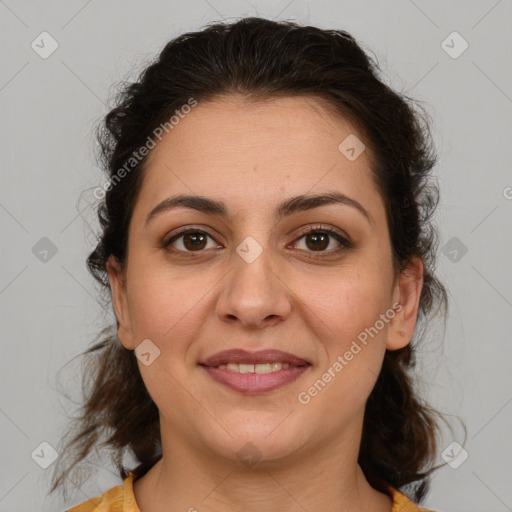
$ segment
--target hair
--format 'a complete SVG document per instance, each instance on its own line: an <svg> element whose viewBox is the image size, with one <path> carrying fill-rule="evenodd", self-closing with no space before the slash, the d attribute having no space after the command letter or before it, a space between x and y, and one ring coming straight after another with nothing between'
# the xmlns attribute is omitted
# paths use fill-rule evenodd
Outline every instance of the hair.
<svg viewBox="0 0 512 512"><path fill-rule="evenodd" d="M95 248L87 258L88 269L112 301L106 265L111 254L122 264L126 261L129 222L141 188L147 156L138 160L120 181L118 173L151 138L159 127L192 98L199 102L236 94L253 101L279 97L304 96L319 100L333 112L352 122L362 135L371 156L371 173L385 204L392 249L393 270L400 274L415 256L423 261L423 285L419 302L419 320L426 323L434 317L434 309L443 309L445 322L448 304L446 289L434 274L438 235L431 219L439 200L439 188L429 175L437 160L429 128L429 116L410 98L393 90L380 79L378 65L348 32L256 18L244 18L231 23L214 23L199 31L184 34L167 43L157 58L142 71L136 82L124 82L116 97L114 105L98 128L97 134L100 162L112 185L106 190L97 210L101 232ZM103 329L94 345L84 352L84 401L67 432L68 438L53 476L51 492L66 485L65 479L76 472L99 446L107 448L122 479L129 473L122 460L127 454L136 458L137 467L130 469L140 478L162 456L158 409L146 389L133 351L124 349L111 326ZM426 496L437 451L438 413L419 397L412 372L415 362L415 342L400 349L386 352L380 374L366 404L359 458L359 463L369 483L383 493L392 485L419 503Z"/></svg>

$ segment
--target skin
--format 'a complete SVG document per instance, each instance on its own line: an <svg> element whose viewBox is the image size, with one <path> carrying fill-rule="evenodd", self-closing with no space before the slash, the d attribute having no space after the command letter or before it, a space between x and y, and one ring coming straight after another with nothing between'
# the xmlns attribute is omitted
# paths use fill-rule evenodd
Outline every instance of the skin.
<svg viewBox="0 0 512 512"><path fill-rule="evenodd" d="M148 366L138 362L146 386L160 412L163 459L133 485L140 512L173 511L262 511L391 511L391 498L369 486L357 462L365 403L376 381L386 349L395 350L407 345L415 328L422 285L423 264L417 259L399 276L394 273L384 203L371 177L369 147L354 161L349 161L337 148L350 133L365 140L349 122L329 112L320 101L306 97L281 98L256 102L230 95L199 104L176 125L151 152L147 160L146 175L130 222L127 259L122 266L111 256L108 267L119 338L124 347L133 350L147 338L159 348L161 354ZM272 347L299 355L313 364L298 380L273 391L247 396L214 381L197 363L223 349L240 348L253 351ZM403 307L306 406L296 396L312 386L360 334L398 301ZM330 192L341 192L360 202L371 217L371 223L353 207L338 204L326 205L274 221L274 210L281 201L296 195ZM184 207L166 211L145 224L146 216L160 201L178 193L200 195L223 201L231 216L223 218ZM339 242L331 237L327 249L318 250L299 229L316 225L338 230L353 243L353 248L335 254ZM160 243L185 225L202 230L211 235L199 253L181 237L166 249ZM248 235L263 247L260 257L248 264L235 250ZM249 441L256 446L261 458L252 466L239 461L237 454ZM188 250L189 258L177 255Z"/></svg>

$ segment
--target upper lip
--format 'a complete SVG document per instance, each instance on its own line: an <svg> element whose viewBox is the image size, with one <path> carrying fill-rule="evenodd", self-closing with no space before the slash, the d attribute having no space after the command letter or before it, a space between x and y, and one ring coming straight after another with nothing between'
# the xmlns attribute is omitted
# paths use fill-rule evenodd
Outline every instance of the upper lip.
<svg viewBox="0 0 512 512"><path fill-rule="evenodd" d="M215 367L221 364L235 363L238 364L252 364L280 362L281 363L287 363L293 366L299 366L311 363L293 354L273 349L269 349L251 352L241 349L232 349L219 352L198 363L210 367Z"/></svg>

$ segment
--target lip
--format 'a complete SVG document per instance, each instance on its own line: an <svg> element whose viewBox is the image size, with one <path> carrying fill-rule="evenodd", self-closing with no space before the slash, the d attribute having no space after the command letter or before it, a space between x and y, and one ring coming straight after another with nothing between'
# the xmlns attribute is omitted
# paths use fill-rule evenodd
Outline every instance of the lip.
<svg viewBox="0 0 512 512"><path fill-rule="evenodd" d="M287 363L291 366L296 366L311 365L311 363L293 354L274 349L267 349L254 352L249 352L242 349L231 349L216 353L205 360L200 362L200 365L208 367L216 367L222 364L234 363L241 364L252 364L276 362Z"/></svg>
<svg viewBox="0 0 512 512"><path fill-rule="evenodd" d="M265 374L249 373L240 373L224 369L202 365L202 367L209 375L214 380L236 391L248 394L257 394L272 391L296 380L312 366L308 364L300 366L292 367Z"/></svg>
<svg viewBox="0 0 512 512"><path fill-rule="evenodd" d="M241 349L232 349L219 352L199 363L212 379L236 391L249 394L257 394L272 391L296 380L311 367L311 363L293 354L273 349L268 349L252 352ZM256 373L242 373L216 368L221 364L232 363L245 364L272 363L270 362L288 363L291 367L272 372L260 374Z"/></svg>

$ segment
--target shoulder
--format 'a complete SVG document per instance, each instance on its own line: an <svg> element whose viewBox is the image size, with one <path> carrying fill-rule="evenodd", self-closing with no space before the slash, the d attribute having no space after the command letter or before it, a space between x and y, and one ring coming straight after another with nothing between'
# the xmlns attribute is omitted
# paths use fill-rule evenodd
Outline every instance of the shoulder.
<svg viewBox="0 0 512 512"><path fill-rule="evenodd" d="M133 490L133 484L134 474L130 473L126 479L124 479L123 484L110 489L98 497L90 499L67 510L67 512L140 512L135 500Z"/></svg>
<svg viewBox="0 0 512 512"><path fill-rule="evenodd" d="M389 487L389 492L390 492L393 503L391 512L436 512L432 510L420 507L409 499L408 497L393 487Z"/></svg>

